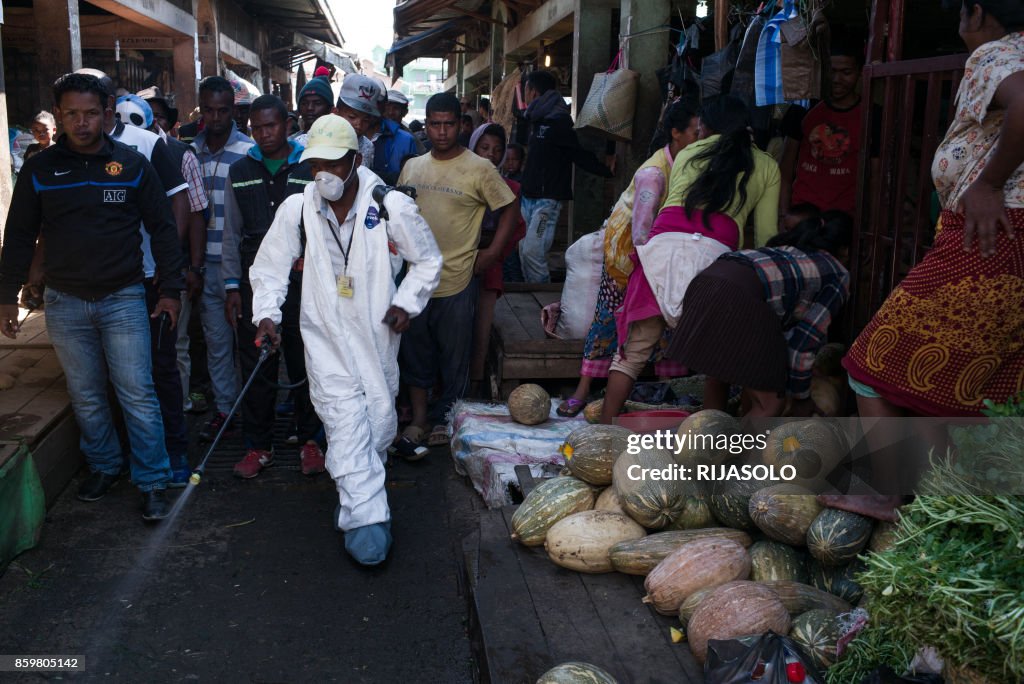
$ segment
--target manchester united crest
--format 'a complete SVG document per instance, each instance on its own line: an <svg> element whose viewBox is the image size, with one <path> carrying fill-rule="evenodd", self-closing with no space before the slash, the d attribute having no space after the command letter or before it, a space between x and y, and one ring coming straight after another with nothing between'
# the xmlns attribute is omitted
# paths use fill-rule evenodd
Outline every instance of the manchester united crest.
<svg viewBox="0 0 1024 684"><path fill-rule="evenodd" d="M122 173L123 169L123 165L119 162L115 161L110 161L105 166L105 170L108 175L114 177L118 176Z"/></svg>

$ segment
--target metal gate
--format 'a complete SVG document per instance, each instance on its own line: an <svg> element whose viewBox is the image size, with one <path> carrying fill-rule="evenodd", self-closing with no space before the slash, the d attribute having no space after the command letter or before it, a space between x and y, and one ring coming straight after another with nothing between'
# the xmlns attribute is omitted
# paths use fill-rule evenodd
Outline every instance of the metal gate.
<svg viewBox="0 0 1024 684"><path fill-rule="evenodd" d="M851 279L852 297L846 313L847 330L854 336L865 326L893 288L931 247L934 235L934 209L931 165L936 149L950 123L967 54L910 60L901 60L904 11L904 0L876 0L873 11L868 60L862 79L865 102L878 103L881 107L865 106L860 165L861 182L851 254Z"/></svg>

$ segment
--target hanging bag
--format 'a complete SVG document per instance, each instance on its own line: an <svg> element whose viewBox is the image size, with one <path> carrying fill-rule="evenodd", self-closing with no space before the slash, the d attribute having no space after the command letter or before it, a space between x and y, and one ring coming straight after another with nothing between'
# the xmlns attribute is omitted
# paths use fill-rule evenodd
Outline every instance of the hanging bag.
<svg viewBox="0 0 1024 684"><path fill-rule="evenodd" d="M735 24L731 30L729 43L721 49L703 59L701 71L701 98L705 102L729 92L744 36L744 27L740 24Z"/></svg>
<svg viewBox="0 0 1024 684"><path fill-rule="evenodd" d="M577 117L575 129L584 129L599 136L622 142L629 142L632 138L633 119L635 112L639 72L618 68L622 54L620 49L607 72L595 75L587 97Z"/></svg>

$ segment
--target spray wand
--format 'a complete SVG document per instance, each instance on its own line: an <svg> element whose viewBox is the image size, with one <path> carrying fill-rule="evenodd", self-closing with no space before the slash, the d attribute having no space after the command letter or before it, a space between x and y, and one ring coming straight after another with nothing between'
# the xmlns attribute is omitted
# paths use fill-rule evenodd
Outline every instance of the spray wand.
<svg viewBox="0 0 1024 684"><path fill-rule="evenodd" d="M199 484L205 470L206 464L228 426L231 418L237 411L244 397L257 375L262 365L274 350L269 335L262 335L255 343L259 350L259 355L254 369L239 393L237 398L228 415L209 447L203 459L193 471L189 479L189 484L195 486Z"/></svg>

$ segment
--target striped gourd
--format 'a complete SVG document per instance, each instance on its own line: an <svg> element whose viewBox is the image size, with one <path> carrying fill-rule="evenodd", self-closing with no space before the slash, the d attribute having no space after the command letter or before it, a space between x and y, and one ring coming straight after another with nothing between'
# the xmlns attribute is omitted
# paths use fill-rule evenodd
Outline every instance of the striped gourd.
<svg viewBox="0 0 1024 684"><path fill-rule="evenodd" d="M625 574L646 575L671 553L688 542L700 539L729 539L747 547L751 545L751 538L744 531L725 528L706 528L700 529L667 531L655 533L638 540L621 542L612 547L610 554L611 561L616 570Z"/></svg>
<svg viewBox="0 0 1024 684"><path fill-rule="evenodd" d="M817 561L812 561L808 567L810 578L810 582L814 587L830 593L854 605L860 601L863 595L863 588L854 578L867 567L862 560L858 559L847 565L843 566L826 566Z"/></svg>
<svg viewBox="0 0 1024 684"><path fill-rule="evenodd" d="M553 562L568 569L589 573L606 573L614 570L609 557L610 548L621 541L640 538L646 535L646 531L627 516L615 512L590 510L574 514L560 520L549 529L544 544L545 549Z"/></svg>
<svg viewBox="0 0 1024 684"><path fill-rule="evenodd" d="M748 512L754 524L772 539L796 546L801 546L805 544L808 529L822 509L812 492L798 485L786 483L766 487L754 493L748 504Z"/></svg>
<svg viewBox="0 0 1024 684"><path fill-rule="evenodd" d="M754 634L761 634L769 630L779 634L788 634L791 624L790 616L776 595L772 591L760 584L748 581L734 581L718 586L701 602L688 621L686 632L691 650L697 662L703 664L706 658L708 643L711 639L724 640Z"/></svg>
<svg viewBox="0 0 1024 684"><path fill-rule="evenodd" d="M750 569L750 558L745 548L737 542L727 539L706 538L685 543L669 554L647 575L644 585L646 592L643 602L651 604L660 614L676 616L682 603L688 596L701 589L748 578Z"/></svg>
<svg viewBox="0 0 1024 684"><path fill-rule="evenodd" d="M617 680L604 669L588 663L574 661L561 664L545 673L537 680L536 684L617 684Z"/></svg>
<svg viewBox="0 0 1024 684"><path fill-rule="evenodd" d="M826 508L821 511L808 528L806 538L807 547L812 556L823 564L829 566L837 566L844 565L852 561L862 552L869 542L873 528L873 522L870 518L854 513L836 509Z"/></svg>
<svg viewBox="0 0 1024 684"><path fill-rule="evenodd" d="M808 577L804 555L789 545L778 542L765 540L754 543L748 550L751 557L751 572L750 579L754 581L777 580L790 580L800 582L808 582Z"/></svg>
<svg viewBox="0 0 1024 684"><path fill-rule="evenodd" d="M694 467L700 464L722 464L730 457L729 446L730 441L740 430L738 420L722 410L706 409L694 413L683 421L677 430L677 435L681 438L683 447L676 452L675 457L677 462L688 467Z"/></svg>
<svg viewBox="0 0 1024 684"><path fill-rule="evenodd" d="M561 448L561 452L572 475L593 485L602 486L612 484L612 468L619 455L627 448L629 437L634 433L625 427L614 425L586 425L575 430L569 434Z"/></svg>
<svg viewBox="0 0 1024 684"><path fill-rule="evenodd" d="M512 516L513 539L527 546L539 546L543 544L548 530L558 521L574 513L589 510L593 507L595 494L591 486L577 478L560 476L546 480L533 489Z"/></svg>
<svg viewBox="0 0 1024 684"><path fill-rule="evenodd" d="M693 593L684 600L679 609L679 618L682 625L684 626L688 624L690 618L705 598L707 598L716 587L707 587Z"/></svg>
<svg viewBox="0 0 1024 684"><path fill-rule="evenodd" d="M696 484L679 478L661 478L658 474L672 471L676 466L671 452L663 449L640 449L635 455L625 450L616 461L613 470L613 484L627 513L635 520L645 527L656 530L666 527L685 510L689 498L700 494Z"/></svg>
<svg viewBox="0 0 1024 684"><path fill-rule="evenodd" d="M793 619L789 637L811 658L815 666L823 670L835 664L838 659L838 641L841 635L841 627L835 612L823 609L813 609L800 615Z"/></svg>
<svg viewBox="0 0 1024 684"><path fill-rule="evenodd" d="M839 613L851 611L851 605L839 597L819 588L800 582L785 580L767 580L761 582L777 594L791 615L798 615L813 609L824 609Z"/></svg>

